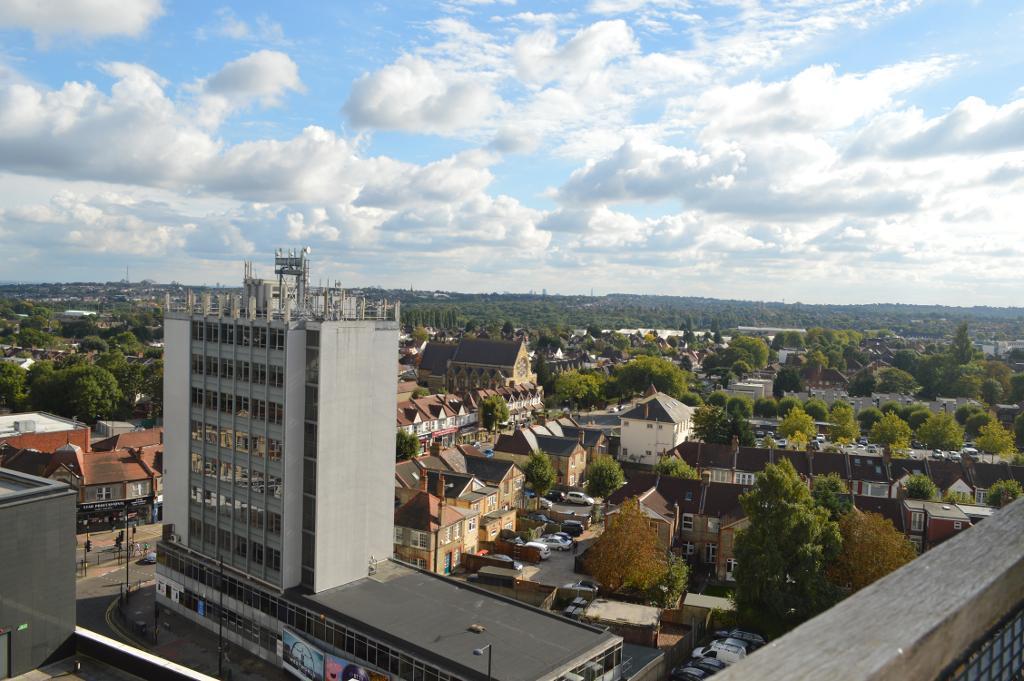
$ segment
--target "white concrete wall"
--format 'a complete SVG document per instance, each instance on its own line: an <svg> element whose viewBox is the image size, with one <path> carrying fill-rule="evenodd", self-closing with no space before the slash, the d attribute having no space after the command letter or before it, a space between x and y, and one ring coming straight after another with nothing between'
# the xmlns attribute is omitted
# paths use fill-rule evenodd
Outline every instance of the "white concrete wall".
<svg viewBox="0 0 1024 681"><path fill-rule="evenodd" d="M622 419L622 426L620 430L620 459L653 465L663 453L673 448L690 437L691 425L689 421L677 425L634 419ZM647 423L653 427L647 429ZM651 454L647 455L648 450Z"/></svg>
<svg viewBox="0 0 1024 681"><path fill-rule="evenodd" d="M317 541L314 591L320 591L367 576L370 559L384 560L393 554L393 491L395 432L394 415L397 381L395 362L399 331L397 322L373 321L334 321L321 324L320 344L319 439L317 478Z"/></svg>
<svg viewBox="0 0 1024 681"><path fill-rule="evenodd" d="M164 327L165 348L164 359L164 421L163 523L174 523L174 532L182 537L181 542L187 545L188 537L190 412L190 319L165 318Z"/></svg>
<svg viewBox="0 0 1024 681"><path fill-rule="evenodd" d="M305 384L306 331L302 329L289 329L286 341L284 448L282 456L282 473L284 489L282 499L282 543L281 568L283 589L298 585L301 581L302 511L302 493Z"/></svg>

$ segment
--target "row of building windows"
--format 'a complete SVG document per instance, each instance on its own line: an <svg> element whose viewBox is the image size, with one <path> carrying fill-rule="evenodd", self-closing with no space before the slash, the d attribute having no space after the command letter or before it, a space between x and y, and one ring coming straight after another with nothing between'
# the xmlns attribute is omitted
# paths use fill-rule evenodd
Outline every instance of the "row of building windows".
<svg viewBox="0 0 1024 681"><path fill-rule="evenodd" d="M235 520L248 525L254 529L261 530L265 527L268 533L275 536L280 536L282 527L281 515L250 501L243 501L239 499L232 499L231 495L218 494L210 490L203 490L196 486L191 486L191 498L196 509L205 506L212 513L218 513L228 519L234 518Z"/></svg>
<svg viewBox="0 0 1024 681"><path fill-rule="evenodd" d="M281 424L283 420L283 406L275 402L222 392L195 387L191 387L191 402L192 406L248 418L258 421L266 421L273 424Z"/></svg>
<svg viewBox="0 0 1024 681"><path fill-rule="evenodd" d="M220 576L216 568L203 565L172 549L164 548L157 559L169 569L205 585L215 592L219 589L228 597L260 611L297 631L338 650L359 661L381 668L402 679L416 679L424 681L451 681L451 676L435 667L425 664L385 644L324 618L321 614L304 609L228 575ZM209 612L209 596L192 594L186 590L187 598L178 601L194 611L199 600L204 600L205 610ZM270 651L276 651L276 641L265 646L261 638L260 645ZM254 622L249 627L250 631L259 625Z"/></svg>
<svg viewBox="0 0 1024 681"><path fill-rule="evenodd" d="M191 452L191 469L193 473L202 474L209 479L218 480L223 484L234 485L243 489L252 489L253 493L266 495L280 499L282 495L282 480L280 476L265 473L257 468L250 470L247 466L225 462L218 462L217 458L208 457L204 460L198 453Z"/></svg>
<svg viewBox="0 0 1024 681"><path fill-rule="evenodd" d="M233 553L243 560L248 556L252 563L259 565L265 565L269 570L280 571L280 550L270 547L266 547L260 542L247 540L244 536L234 535L226 529L217 527L209 523L202 523L199 519L192 517L190 521L190 532L193 537L202 537L204 542L215 546L226 554Z"/></svg>
<svg viewBox="0 0 1024 681"><path fill-rule="evenodd" d="M280 440L259 435L253 435L244 431L227 428L219 428L211 424L205 424L199 420L191 420L191 440L199 442L204 441L211 445L242 452L259 459L266 457L272 462L281 460L282 444Z"/></svg>
<svg viewBox="0 0 1024 681"><path fill-rule="evenodd" d="M230 380L236 379L241 382L250 382L257 385L266 385L276 388L282 388L284 384L284 367L228 358L222 358L192 353L191 358L191 373L198 375L202 375Z"/></svg>
<svg viewBox="0 0 1024 681"><path fill-rule="evenodd" d="M285 329L229 323L206 322L193 320L191 324L191 335L193 341L205 341L209 343L218 343L243 347L266 348L273 350L284 350L286 333Z"/></svg>

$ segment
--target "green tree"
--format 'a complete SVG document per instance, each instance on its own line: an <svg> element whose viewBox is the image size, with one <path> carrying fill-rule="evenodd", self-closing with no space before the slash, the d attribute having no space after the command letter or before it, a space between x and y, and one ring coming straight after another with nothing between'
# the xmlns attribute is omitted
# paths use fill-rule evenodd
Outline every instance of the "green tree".
<svg viewBox="0 0 1024 681"><path fill-rule="evenodd" d="M37 329L23 327L17 335L17 344L22 347L29 348L51 348L56 347L57 343L56 338L50 334L44 332Z"/></svg>
<svg viewBox="0 0 1024 681"><path fill-rule="evenodd" d="M869 369L863 369L854 375L847 386L848 394L851 396L870 397L875 390L877 382L874 374Z"/></svg>
<svg viewBox="0 0 1024 681"><path fill-rule="evenodd" d="M729 400L729 397L727 393L720 391L715 391L710 394L705 401L709 405L718 406L716 407L726 408Z"/></svg>
<svg viewBox="0 0 1024 681"><path fill-rule="evenodd" d="M770 397L763 397L758 399L754 402L753 411L754 415L764 418L773 418L777 416L778 412L778 405L775 399Z"/></svg>
<svg viewBox="0 0 1024 681"><path fill-rule="evenodd" d="M993 418L988 412L981 411L972 414L964 424L965 435L972 437L977 437L982 427L992 422Z"/></svg>
<svg viewBox="0 0 1024 681"><path fill-rule="evenodd" d="M918 428L917 436L928 448L948 450L959 450L963 445L963 430L952 415L944 413L934 413Z"/></svg>
<svg viewBox="0 0 1024 681"><path fill-rule="evenodd" d="M157 359L145 367L143 375L142 391L149 399L151 409L148 417L154 418L162 416L163 400L163 374L164 364L163 359Z"/></svg>
<svg viewBox="0 0 1024 681"><path fill-rule="evenodd" d="M537 383L542 386L549 392L554 388L554 376L551 371L543 354L538 353L534 366L534 371L537 377Z"/></svg>
<svg viewBox="0 0 1024 681"><path fill-rule="evenodd" d="M740 416L741 418L748 419L753 416L753 403L749 398L738 396L729 397L726 407L727 412L732 415Z"/></svg>
<svg viewBox="0 0 1024 681"><path fill-rule="evenodd" d="M885 368L878 372L876 391L884 393L891 393L905 395L916 393L920 389L920 385L916 381L912 375L905 371L895 368Z"/></svg>
<svg viewBox="0 0 1024 681"><path fill-rule="evenodd" d="M1012 456L1016 451L1014 434L1004 427L997 421L993 420L980 428L976 444L980 450L1006 457Z"/></svg>
<svg viewBox="0 0 1024 681"><path fill-rule="evenodd" d="M640 356L618 367L614 375L616 384L621 394L626 395L632 395L644 392L652 383L657 390L678 399L688 388L690 381L690 376L676 365L670 361L660 357L646 356Z"/></svg>
<svg viewBox="0 0 1024 681"><path fill-rule="evenodd" d="M792 438L798 433L802 434L807 442L815 438L818 432L814 419L809 415L800 407L794 407L780 422L778 428L778 433L782 436L788 438Z"/></svg>
<svg viewBox="0 0 1024 681"><path fill-rule="evenodd" d="M142 353L144 347L135 335L130 331L125 331L117 334L108 340L110 346L118 349L126 355L138 355Z"/></svg>
<svg viewBox="0 0 1024 681"><path fill-rule="evenodd" d="M585 560L587 571L602 585L613 593L624 587L647 591L664 577L667 570L666 553L655 531L647 521L646 516L640 508L638 501L634 498L623 503L616 512L606 516L606 529L588 549Z"/></svg>
<svg viewBox="0 0 1024 681"><path fill-rule="evenodd" d="M1016 373L1010 377L1009 381L1010 387L1008 398L1012 403L1019 403L1024 401L1024 373Z"/></svg>
<svg viewBox="0 0 1024 681"><path fill-rule="evenodd" d="M973 415L986 413L985 409L979 405L974 403L967 403L960 406L955 410L954 415L956 421L965 427L967 422Z"/></svg>
<svg viewBox="0 0 1024 681"><path fill-rule="evenodd" d="M968 325L962 322L957 328L954 334L950 347L950 356L958 365L964 365L970 362L974 356L974 348L968 332Z"/></svg>
<svg viewBox="0 0 1024 681"><path fill-rule="evenodd" d="M20 411L26 402L27 394L27 371L13 364L6 362L0 362L0 405L15 411Z"/></svg>
<svg viewBox="0 0 1024 681"><path fill-rule="evenodd" d="M836 401L829 412L828 419L830 424L829 431L831 441L839 443L848 443L854 441L860 434L859 425L855 418L852 406L844 402Z"/></svg>
<svg viewBox="0 0 1024 681"><path fill-rule="evenodd" d="M773 395L777 398L783 398L788 391L790 393L802 391L803 385L799 371L793 367L783 367L777 373L773 383Z"/></svg>
<svg viewBox="0 0 1024 681"><path fill-rule="evenodd" d="M539 451L533 451L523 469L527 483L538 496L543 496L554 486L556 479L556 472L549 455Z"/></svg>
<svg viewBox="0 0 1024 681"><path fill-rule="evenodd" d="M724 408L711 404L705 404L695 410L692 419L694 437L706 443L728 444L731 439L731 429L729 423L729 416Z"/></svg>
<svg viewBox="0 0 1024 681"><path fill-rule="evenodd" d="M689 567L684 558L669 554L667 560L665 573L648 591L647 600L656 607L667 608L677 608L680 599L687 588L689 573Z"/></svg>
<svg viewBox="0 0 1024 681"><path fill-rule="evenodd" d="M990 506L1000 508L1008 504L1022 495L1022 488L1020 483L1015 480L999 480L993 484L989 489L986 496L986 503Z"/></svg>
<svg viewBox="0 0 1024 681"><path fill-rule="evenodd" d="M501 424L508 420L509 416L509 411L507 403L505 399L499 395L492 395L482 400L479 409L479 416L481 421L481 425L488 431L493 433L497 428Z"/></svg>
<svg viewBox="0 0 1024 681"><path fill-rule="evenodd" d="M794 407L801 407L802 405L801 401L797 398L792 396L782 398L778 402L777 416L781 418L786 416Z"/></svg>
<svg viewBox="0 0 1024 681"><path fill-rule="evenodd" d="M731 339L728 349L736 351L738 355L737 360L746 362L751 367L755 369L763 368L767 364L769 356L769 348L763 339L747 336L736 336Z"/></svg>
<svg viewBox="0 0 1024 681"><path fill-rule="evenodd" d="M848 512L852 507L852 502L847 484L838 473L830 473L826 475L815 476L812 492L812 496L817 506L827 509L832 520L838 520L840 516Z"/></svg>
<svg viewBox="0 0 1024 681"><path fill-rule="evenodd" d="M421 344L429 340L430 335L426 328L421 325L417 325L413 330L411 334L412 338L417 344Z"/></svg>
<svg viewBox="0 0 1024 681"><path fill-rule="evenodd" d="M94 352L104 353L108 351L109 347L108 343L96 335L90 335L83 338L79 343L78 348L80 352Z"/></svg>
<svg viewBox="0 0 1024 681"><path fill-rule="evenodd" d="M75 417L90 424L101 418L108 418L115 414L122 398L122 394L114 376L104 368L94 365L78 365L63 369L41 372L31 384L30 397L34 409L47 411L66 417Z"/></svg>
<svg viewBox="0 0 1024 681"><path fill-rule="evenodd" d="M697 471L681 458L673 456L663 455L659 459L654 468L655 472L660 475L670 477L674 477L695 480L699 478Z"/></svg>
<svg viewBox="0 0 1024 681"><path fill-rule="evenodd" d="M811 398L804 402L803 407L804 411L816 421L823 421L827 420L829 412L828 405L822 400L818 398Z"/></svg>
<svg viewBox="0 0 1024 681"><path fill-rule="evenodd" d="M905 484L907 497L911 499L926 500L932 500L938 498L938 489L933 481L927 475L921 474L914 474L908 478Z"/></svg>
<svg viewBox="0 0 1024 681"><path fill-rule="evenodd" d="M856 417L862 431L869 431L877 421L881 420L883 416L882 412L877 407L868 407L858 412Z"/></svg>
<svg viewBox="0 0 1024 681"><path fill-rule="evenodd" d="M829 511L816 505L807 487L787 459L778 464L768 464L758 477L752 490L742 495L740 501L750 525L737 534L735 549L737 561L735 599L740 616L756 612L793 626L832 606L838 594L826 577L826 568L839 553L841 542L838 525L829 518Z"/></svg>
<svg viewBox="0 0 1024 681"><path fill-rule="evenodd" d="M400 461L414 458L420 455L420 443L416 435L399 429L396 433L396 460Z"/></svg>
<svg viewBox="0 0 1024 681"><path fill-rule="evenodd" d="M982 400L987 404L991 406L1000 403L1003 396L1003 387L999 381L993 378L988 378L983 381L980 392Z"/></svg>
<svg viewBox="0 0 1024 681"><path fill-rule="evenodd" d="M691 391L686 391L679 397L679 401L688 406L695 407L700 406L703 402L699 394Z"/></svg>
<svg viewBox="0 0 1024 681"><path fill-rule="evenodd" d="M606 498L623 484L625 480L622 468L616 460L609 456L597 456L588 465L586 475L586 491L591 496L599 498Z"/></svg>
<svg viewBox="0 0 1024 681"><path fill-rule="evenodd" d="M428 396L431 394L429 389L421 386L417 386L411 394L411 399L417 399Z"/></svg>
<svg viewBox="0 0 1024 681"><path fill-rule="evenodd" d="M944 503L959 504L974 504L975 500L973 496L968 493L954 490L949 488L943 495L942 500Z"/></svg>
<svg viewBox="0 0 1024 681"><path fill-rule="evenodd" d="M887 413L870 428L870 440L874 443L888 447L894 450L902 450L908 448L913 434L908 424L895 413Z"/></svg>
<svg viewBox="0 0 1024 681"><path fill-rule="evenodd" d="M1016 444L1019 449L1024 449L1024 412L1014 419L1014 432Z"/></svg>
<svg viewBox="0 0 1024 681"><path fill-rule="evenodd" d="M556 397L560 403L572 403L583 409L589 409L602 400L604 389L603 381L595 373L583 373L573 370L561 373L555 378L554 385Z"/></svg>
<svg viewBox="0 0 1024 681"><path fill-rule="evenodd" d="M927 406L911 410L907 416L906 420L911 429L915 431L931 416L931 411Z"/></svg>

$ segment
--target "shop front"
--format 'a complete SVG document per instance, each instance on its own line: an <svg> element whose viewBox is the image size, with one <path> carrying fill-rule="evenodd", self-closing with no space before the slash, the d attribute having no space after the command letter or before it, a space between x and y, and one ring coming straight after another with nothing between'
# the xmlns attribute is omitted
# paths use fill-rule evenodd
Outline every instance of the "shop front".
<svg viewBox="0 0 1024 681"><path fill-rule="evenodd" d="M147 524L152 522L154 510L154 499L151 495L127 500L110 500L77 504L77 533L81 533L105 531L123 528L125 524L125 515L126 511L129 525Z"/></svg>

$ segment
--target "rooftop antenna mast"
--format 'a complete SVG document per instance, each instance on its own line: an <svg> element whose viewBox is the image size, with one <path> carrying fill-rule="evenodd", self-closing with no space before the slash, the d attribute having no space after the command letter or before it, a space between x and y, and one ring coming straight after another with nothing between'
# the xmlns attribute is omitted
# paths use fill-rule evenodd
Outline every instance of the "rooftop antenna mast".
<svg viewBox="0 0 1024 681"><path fill-rule="evenodd" d="M295 305L298 312L310 312L309 264L308 257L311 252L311 248L307 246L297 251L293 249L277 249L275 253L275 272L278 276L279 292L279 309L283 310L286 304L286 289L284 280L286 276L293 279L296 293L295 298Z"/></svg>

